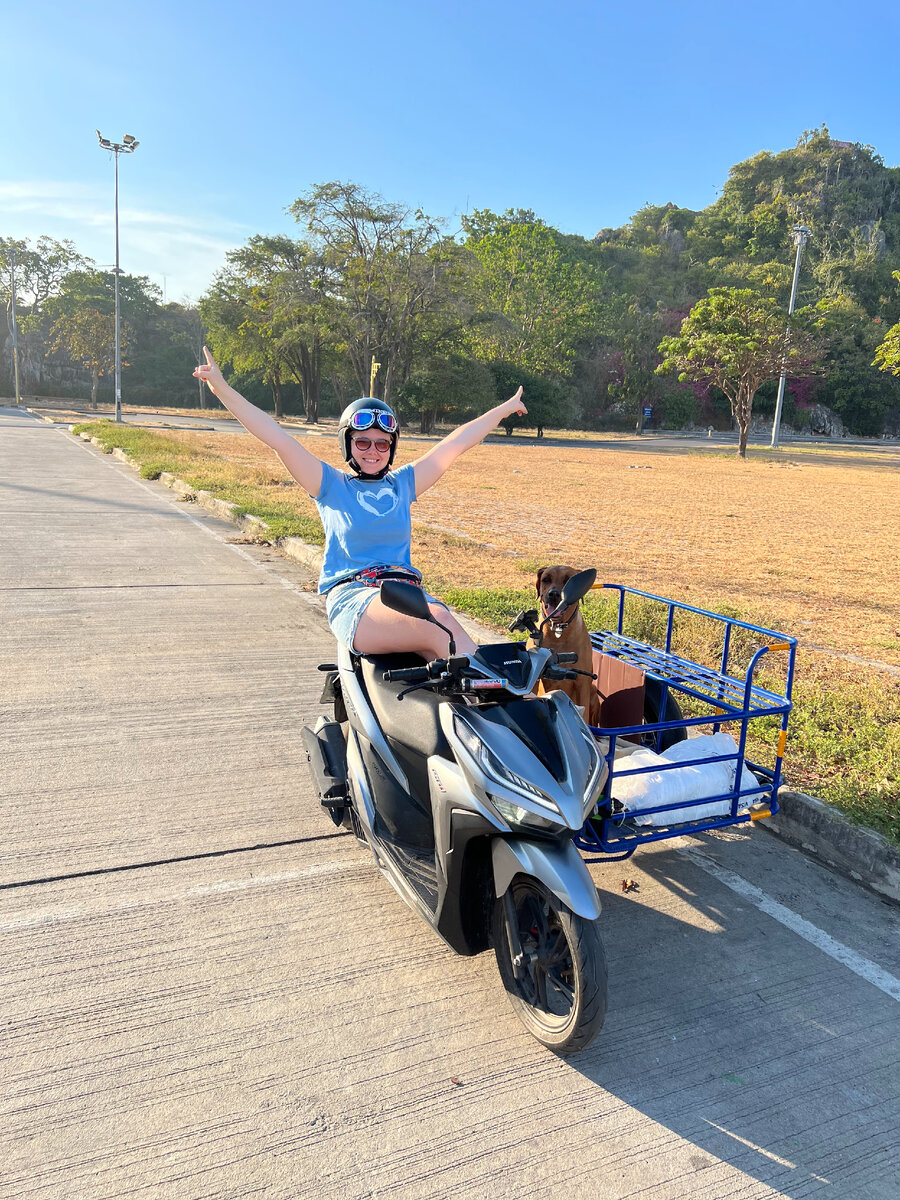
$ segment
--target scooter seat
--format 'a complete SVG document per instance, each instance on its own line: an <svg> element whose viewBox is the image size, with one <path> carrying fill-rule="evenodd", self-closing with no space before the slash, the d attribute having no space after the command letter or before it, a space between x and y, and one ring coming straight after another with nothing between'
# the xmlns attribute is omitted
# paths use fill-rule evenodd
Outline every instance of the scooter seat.
<svg viewBox="0 0 900 1200"><path fill-rule="evenodd" d="M440 724L439 707L444 698L427 687L410 693L399 702L397 698L399 693L411 685L407 682L385 682L382 675L386 671L424 665L420 656L409 654L360 656L363 680L374 712L382 729L388 738L423 756L437 755L452 758L452 752Z"/></svg>

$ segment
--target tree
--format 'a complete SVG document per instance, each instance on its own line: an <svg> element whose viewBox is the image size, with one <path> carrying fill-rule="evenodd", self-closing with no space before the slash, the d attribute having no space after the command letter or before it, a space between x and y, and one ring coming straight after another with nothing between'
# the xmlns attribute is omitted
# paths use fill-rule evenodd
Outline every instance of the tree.
<svg viewBox="0 0 900 1200"><path fill-rule="evenodd" d="M33 249L27 239L0 238L0 286L5 292L14 262L16 273L18 302L22 307L24 317L33 321L44 313L48 300L59 294L63 280L73 271L87 269L91 262L79 254L71 240L60 241L44 236L37 238Z"/></svg>
<svg viewBox="0 0 900 1200"><path fill-rule="evenodd" d="M405 408L411 408L419 414L421 433L432 433L438 421L444 418L458 419L473 410L479 414L494 404L494 381L490 369L477 361L455 353L445 357L434 357L418 365L397 392Z"/></svg>
<svg viewBox="0 0 900 1200"><path fill-rule="evenodd" d="M84 308L59 317L53 324L50 337L51 349L55 351L64 350L72 358L91 372L91 408L97 409L97 391L99 378L115 368L115 314L102 313L90 308ZM124 354L127 344L129 332L126 323L120 323L120 352ZM129 364L122 362L123 367Z"/></svg>
<svg viewBox="0 0 900 1200"><path fill-rule="evenodd" d="M515 427L536 428L538 438L543 437L544 429L547 425L564 426L569 422L574 414L574 390L555 379L551 379L508 362L496 361L490 364L494 382L494 404L501 403L513 395L519 386L523 387L523 397L528 415L509 418L502 423L507 435L511 436Z"/></svg>
<svg viewBox="0 0 900 1200"><path fill-rule="evenodd" d="M285 237L254 236L243 248L227 253L228 266L218 274L209 294L201 301L201 311L209 329L212 349L240 373L250 372L259 375L271 390L276 417L282 415L282 385L292 377L301 385L306 419L310 424L318 421L323 364L333 341L328 322L328 279L320 257L305 243Z"/></svg>
<svg viewBox="0 0 900 1200"><path fill-rule="evenodd" d="M45 355L44 318L48 305L59 292L62 282L71 271L85 268L90 262L79 254L71 241L59 241L42 235L32 247L28 239L0 238L0 296L4 300L9 328L12 335L12 278L15 273L17 330L20 341L20 362L28 366L36 381L40 375L40 364Z"/></svg>
<svg viewBox="0 0 900 1200"><path fill-rule="evenodd" d="M815 388L815 400L837 413L849 430L858 435L878 435L884 426L885 416L897 403L899 390L895 381L874 369L873 357L877 352L883 325L879 319L870 317L861 306L848 296L840 295L824 299L800 314L810 320L824 350L823 377Z"/></svg>
<svg viewBox="0 0 900 1200"><path fill-rule="evenodd" d="M738 455L745 457L755 392L763 382L779 375L785 362L796 375L812 373L822 353L796 319L789 318L771 298L761 297L750 289L717 288L710 290L707 298L697 302L683 321L679 333L663 339L659 347L663 360L657 369L660 373L676 371L680 382L711 383L727 396L739 431Z"/></svg>
<svg viewBox="0 0 900 1200"><path fill-rule="evenodd" d="M174 347L182 347L193 363L203 363L203 347L206 341L206 332L202 316L198 305L186 298L182 304L169 304L165 306L171 322L171 341ZM200 409L205 409L207 392L202 380L198 379L198 400Z"/></svg>
<svg viewBox="0 0 900 1200"><path fill-rule="evenodd" d="M459 246L443 235L439 224L420 211L389 202L353 183L330 182L316 186L295 201L290 210L297 220L304 223L326 275L321 312L337 342L349 356L362 395L369 394L371 361L382 364L378 377L382 399L389 400L393 389L402 389L417 361L429 358L441 343L446 349L468 314L459 309L457 282L461 268Z"/></svg>
<svg viewBox="0 0 900 1200"><path fill-rule="evenodd" d="M493 223L480 211L472 230L491 230L480 236L471 236L467 244L482 266L486 307L493 317L472 327L471 340L476 353L485 361L505 360L532 371L566 377L570 375L577 348L595 332L599 316L599 296L602 280L598 269L586 262L573 260L557 231L534 218L527 223L499 218Z"/></svg>
<svg viewBox="0 0 900 1200"><path fill-rule="evenodd" d="M121 274L119 280L121 321L128 324L130 366L126 399L138 403L189 403L195 396L191 370L197 361L179 337L178 321L174 320L171 308L162 304L162 291L146 277ZM46 303L46 342L51 343L50 327L62 317L73 317L86 308L109 316L115 311L115 277L113 273L96 270L79 269L68 273L60 282L58 293Z"/></svg>
<svg viewBox="0 0 900 1200"><path fill-rule="evenodd" d="M880 370L888 372L896 376L900 376L900 321L890 328L876 350L874 365L878 365ZM893 275L895 280L900 284L900 271L895 271Z"/></svg>

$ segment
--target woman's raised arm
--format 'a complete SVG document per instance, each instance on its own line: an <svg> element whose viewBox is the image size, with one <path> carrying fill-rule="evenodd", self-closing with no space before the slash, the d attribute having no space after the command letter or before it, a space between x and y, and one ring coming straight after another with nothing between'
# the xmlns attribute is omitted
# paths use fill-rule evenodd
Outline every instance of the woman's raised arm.
<svg viewBox="0 0 900 1200"><path fill-rule="evenodd" d="M249 432L274 450L290 474L311 496L316 497L321 489L322 473L322 462L303 447L266 413L252 404L226 383L221 371L208 348L203 346L206 364L199 365L192 374L204 382L221 402Z"/></svg>
<svg viewBox="0 0 900 1200"><path fill-rule="evenodd" d="M436 445L414 464L414 473L417 497L433 485L461 454L478 444L506 418L514 414L526 414L527 410L521 398L523 390L521 386L513 397L479 417L459 427Z"/></svg>

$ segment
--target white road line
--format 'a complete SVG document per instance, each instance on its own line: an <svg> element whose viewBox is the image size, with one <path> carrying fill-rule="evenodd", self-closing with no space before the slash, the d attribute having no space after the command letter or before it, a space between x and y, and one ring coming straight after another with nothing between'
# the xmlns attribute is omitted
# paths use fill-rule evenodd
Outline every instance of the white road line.
<svg viewBox="0 0 900 1200"><path fill-rule="evenodd" d="M767 1150L755 1143L730 1131L722 1126L715 1123L705 1118L700 1118L707 1124L729 1137L780 1165L795 1170L798 1165Z"/></svg>
<svg viewBox="0 0 900 1200"><path fill-rule="evenodd" d="M822 951L895 1000L900 1001L900 979L836 940L741 877L723 867L695 849L686 849L679 851L698 867L787 928Z"/></svg>

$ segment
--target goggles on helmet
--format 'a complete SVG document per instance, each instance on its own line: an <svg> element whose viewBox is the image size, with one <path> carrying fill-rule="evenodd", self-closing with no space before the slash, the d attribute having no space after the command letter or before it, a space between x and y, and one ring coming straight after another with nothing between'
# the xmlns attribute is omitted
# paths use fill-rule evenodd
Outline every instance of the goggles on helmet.
<svg viewBox="0 0 900 1200"><path fill-rule="evenodd" d="M392 413L379 410L362 409L356 411L350 416L349 423L350 427L355 430L365 430L371 428L376 422L385 431L389 433L396 433L398 428L398 422Z"/></svg>

